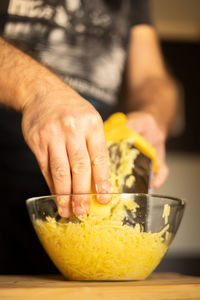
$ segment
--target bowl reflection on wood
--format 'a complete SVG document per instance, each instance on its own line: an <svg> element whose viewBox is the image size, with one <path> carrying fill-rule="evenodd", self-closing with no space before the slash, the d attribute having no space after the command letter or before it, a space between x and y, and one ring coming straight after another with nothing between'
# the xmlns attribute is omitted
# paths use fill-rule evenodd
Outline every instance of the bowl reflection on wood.
<svg viewBox="0 0 200 300"><path fill-rule="evenodd" d="M183 215L184 207L184 202L177 198L170 197L159 195L137 194L127 194L110 194L111 202L106 210L109 214L96 214L93 208L87 216L78 217L73 216L67 219L61 218L58 214L55 202L57 196L51 196L32 198L26 201L30 217L37 234L45 250L59 270L67 279L76 280L142 280L148 277L156 267L164 256L170 245L176 233ZM92 204L96 201L96 194L89 194ZM63 197L70 197L72 202L75 195L63 195Z"/></svg>

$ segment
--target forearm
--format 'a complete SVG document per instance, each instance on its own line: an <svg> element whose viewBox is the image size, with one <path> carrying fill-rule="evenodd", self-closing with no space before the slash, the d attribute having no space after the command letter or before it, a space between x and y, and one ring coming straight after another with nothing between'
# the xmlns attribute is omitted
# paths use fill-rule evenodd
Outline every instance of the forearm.
<svg viewBox="0 0 200 300"><path fill-rule="evenodd" d="M51 90L66 89L68 88L70 93L73 91L54 74L49 70L40 64L29 56L9 44L0 38L0 103L11 107L18 111L22 111L25 104L38 96L38 94L42 100L42 95L47 95Z"/></svg>
<svg viewBox="0 0 200 300"><path fill-rule="evenodd" d="M125 76L125 80L123 98L125 98L126 108L129 111L143 111L151 114L154 118L160 128L166 133L168 132L172 124L175 115L178 98L178 92L174 81L167 71L161 51L157 35L154 29L150 26L141 25L133 27L130 35L130 39L127 60Z"/></svg>
<svg viewBox="0 0 200 300"><path fill-rule="evenodd" d="M147 79L141 84L137 88L131 89L127 87L125 95L125 106L127 112L136 111L143 111L149 113L154 117L158 124L165 134L167 134L173 124L174 119L176 114L178 99L178 92L176 86L174 82L171 78L166 76L162 78L151 78Z"/></svg>

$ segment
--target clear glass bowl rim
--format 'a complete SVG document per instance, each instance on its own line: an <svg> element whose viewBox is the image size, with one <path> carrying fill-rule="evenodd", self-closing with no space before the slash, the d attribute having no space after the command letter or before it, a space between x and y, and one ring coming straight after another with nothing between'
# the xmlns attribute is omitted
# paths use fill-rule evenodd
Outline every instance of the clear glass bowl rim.
<svg viewBox="0 0 200 300"><path fill-rule="evenodd" d="M136 197L143 196L148 198L149 197L153 198L154 200L152 201L156 201L158 199L162 198L166 200L174 201L177 205L181 206L185 206L186 201L182 198L179 198L174 196L159 194L153 194L135 193L79 193L73 194L73 193L71 194L59 194L42 196L38 196L29 198L26 200L26 204L28 205L33 202L38 201L50 199L62 196L75 196L90 195L88 196L95 195L119 195L123 197L124 196L129 196L131 195Z"/></svg>

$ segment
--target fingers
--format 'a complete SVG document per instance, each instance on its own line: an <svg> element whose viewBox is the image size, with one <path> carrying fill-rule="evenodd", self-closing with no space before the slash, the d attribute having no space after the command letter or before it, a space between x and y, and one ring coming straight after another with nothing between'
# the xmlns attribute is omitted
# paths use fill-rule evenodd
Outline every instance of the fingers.
<svg viewBox="0 0 200 300"><path fill-rule="evenodd" d="M164 143L164 142L166 138L165 134L158 126L155 119L150 114L142 112L133 112L135 113L130 113L128 116L127 126L141 135L150 143L155 146L155 144L160 143Z"/></svg>
<svg viewBox="0 0 200 300"><path fill-rule="evenodd" d="M111 184L109 170L109 155L105 139L104 133L103 126L98 128L99 129L92 133L88 139L88 149L91 161L92 169L92 175L94 186L96 193L107 193L111 192ZM97 195L97 201L103 204L109 203L110 199L111 198L107 195Z"/></svg>
<svg viewBox="0 0 200 300"><path fill-rule="evenodd" d="M89 156L85 139L82 135L74 133L74 134L69 136L67 140L67 148L69 159L72 175L72 186L73 194L88 194L86 195L74 195L72 201L72 205L73 211L75 215L81 215L85 214L89 211L90 205L90 196L88 195L91 191L91 164Z"/></svg>
<svg viewBox="0 0 200 300"><path fill-rule="evenodd" d="M145 122L145 118L141 118L140 113L138 116L138 113L131 113L126 117L128 117L127 124L128 127L140 134L143 135L144 130L145 132L145 127L146 127L144 123Z"/></svg>
<svg viewBox="0 0 200 300"><path fill-rule="evenodd" d="M164 163L163 163L159 165L159 168L153 179L153 180L152 184L155 189L158 189L165 181L167 177L169 172L168 169L167 165Z"/></svg>
<svg viewBox="0 0 200 300"><path fill-rule="evenodd" d="M159 188L165 181L167 177L169 172L166 162L165 145L164 143L159 143L156 148L157 154L158 171L156 173L153 179L152 184L155 189Z"/></svg>
<svg viewBox="0 0 200 300"><path fill-rule="evenodd" d="M31 148L34 154L37 159L40 169L43 175L51 193L51 194L55 194L54 186L51 174L50 175L49 163L48 150L44 142L40 139L38 134L35 134L31 139Z"/></svg>
<svg viewBox="0 0 200 300"><path fill-rule="evenodd" d="M168 168L166 164L165 151L165 142L166 136L164 132L158 127L158 125L153 117L149 114L142 112L133 112L135 113L130 113L128 116L128 120L127 124L130 128L134 130L140 134L155 148L157 155L158 170L154 176L153 180L152 181L152 186L157 189L158 188L164 183L168 175Z"/></svg>
<svg viewBox="0 0 200 300"><path fill-rule="evenodd" d="M71 192L71 179L70 170L66 148L64 143L61 139L57 138L59 139L54 138L50 143L49 146L49 163L51 175L54 187L55 194L61 195L70 194ZM56 198L56 201L59 214L63 217L67 217L71 216L72 212L71 204L70 200L70 196L60 196Z"/></svg>
<svg viewBox="0 0 200 300"><path fill-rule="evenodd" d="M45 165L46 166L44 166L39 163L40 168L42 173L49 188L50 192L52 195L56 194L54 188L54 186L52 178L50 174L50 171L48 167L48 160ZM47 157L48 159L48 156Z"/></svg>

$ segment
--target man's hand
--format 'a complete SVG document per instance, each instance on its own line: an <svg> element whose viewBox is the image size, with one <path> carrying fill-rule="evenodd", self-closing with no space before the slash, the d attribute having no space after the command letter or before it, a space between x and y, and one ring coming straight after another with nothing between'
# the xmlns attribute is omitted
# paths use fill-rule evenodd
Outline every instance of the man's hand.
<svg viewBox="0 0 200 300"><path fill-rule="evenodd" d="M52 194L81 193L91 193L91 177L94 184L93 191L99 193L105 193L110 191L109 172L109 157L104 134L103 122L100 116L93 106L62 81L53 73L45 67L27 55L0 38L0 69L1 73L0 80L0 103L1 103L23 113L22 127L24 136L27 143L37 158L40 167ZM82 196L67 197L57 196L56 199L60 215L64 217L70 217L73 211L77 216L88 212L90 204L89 196ZM108 197L101 195L96 200L102 203L110 201Z"/></svg>
<svg viewBox="0 0 200 300"><path fill-rule="evenodd" d="M155 149L157 154L158 170L155 175L153 179L152 186L157 189L158 188L163 184L166 179L168 175L168 168L166 164L165 157L165 143L166 137L164 133L159 127L152 115L146 112L136 112L130 113L127 115L128 119L128 124L127 124L130 128L144 137Z"/></svg>
<svg viewBox="0 0 200 300"><path fill-rule="evenodd" d="M91 193L91 177L93 177L95 192L102 193L109 192L110 188L109 175L109 156L104 135L103 122L100 116L90 103L85 100L74 91L70 89L59 89L58 91L52 92L44 97L39 97L33 101L26 103L22 112L23 114L22 127L25 140L37 158L40 167L52 194L87 193ZM90 200L88 196L75 196L72 203L69 197L57 197L57 203L60 215L64 217L70 217L73 211L77 216L88 212L90 204ZM98 201L104 203L109 199L101 197Z"/></svg>

